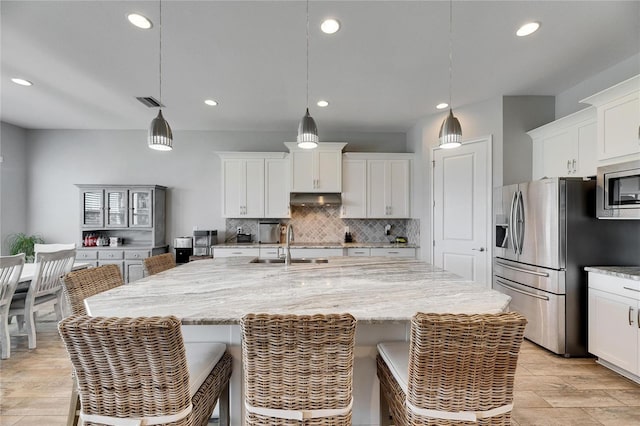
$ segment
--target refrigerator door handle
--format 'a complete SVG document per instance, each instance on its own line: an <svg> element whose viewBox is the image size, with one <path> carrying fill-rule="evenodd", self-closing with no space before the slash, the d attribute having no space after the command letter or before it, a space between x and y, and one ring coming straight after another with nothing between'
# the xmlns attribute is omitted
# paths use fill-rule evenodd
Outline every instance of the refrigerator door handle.
<svg viewBox="0 0 640 426"><path fill-rule="evenodd" d="M498 261L496 261L496 264L500 265L502 267L520 272L526 273L543 277L549 277L549 275L550 274L541 272L533 271L508 265Z"/></svg>
<svg viewBox="0 0 640 426"><path fill-rule="evenodd" d="M516 200L517 196L517 192L514 192L511 202L510 208L508 228L508 232L509 240L514 251L514 254L517 254L517 249L514 236L515 234L515 230L516 224L514 214Z"/></svg>
<svg viewBox="0 0 640 426"><path fill-rule="evenodd" d="M509 290L529 296L543 300L548 301L549 301L549 297L545 296L542 296L537 294L524 291L514 287L508 284L507 283L496 278L496 282L501 285L508 288Z"/></svg>
<svg viewBox="0 0 640 426"><path fill-rule="evenodd" d="M522 254L524 239L525 222L524 209L524 203L522 193L523 192L519 191L518 192L516 211L516 215L518 219L517 221L518 225L517 227L518 237L518 251L520 255Z"/></svg>

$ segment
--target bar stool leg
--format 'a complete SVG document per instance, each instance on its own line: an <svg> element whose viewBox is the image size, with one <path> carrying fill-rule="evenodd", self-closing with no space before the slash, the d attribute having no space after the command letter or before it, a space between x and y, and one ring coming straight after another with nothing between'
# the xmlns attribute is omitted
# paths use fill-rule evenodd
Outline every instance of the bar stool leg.
<svg viewBox="0 0 640 426"><path fill-rule="evenodd" d="M218 402L219 406L219 426L230 426L229 399L229 387L228 383L222 390L220 394Z"/></svg>
<svg viewBox="0 0 640 426"><path fill-rule="evenodd" d="M384 394L382 383L380 383L379 390L379 410L380 426L391 426L390 416L390 412L388 402Z"/></svg>

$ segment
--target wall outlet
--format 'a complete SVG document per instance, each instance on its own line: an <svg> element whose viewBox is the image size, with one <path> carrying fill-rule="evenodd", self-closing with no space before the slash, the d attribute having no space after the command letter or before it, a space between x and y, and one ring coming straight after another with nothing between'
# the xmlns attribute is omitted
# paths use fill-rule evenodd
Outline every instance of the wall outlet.
<svg viewBox="0 0 640 426"><path fill-rule="evenodd" d="M241 234L243 232L243 228L240 226L238 226L237 229L237 234Z"/></svg>

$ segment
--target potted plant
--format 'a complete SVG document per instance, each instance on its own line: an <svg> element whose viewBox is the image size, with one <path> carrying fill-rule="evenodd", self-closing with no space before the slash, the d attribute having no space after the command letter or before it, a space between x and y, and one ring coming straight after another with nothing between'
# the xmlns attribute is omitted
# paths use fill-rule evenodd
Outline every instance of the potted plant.
<svg viewBox="0 0 640 426"><path fill-rule="evenodd" d="M28 235L24 233L17 233L9 236L8 239L10 255L13 255L21 253L25 253L26 262L31 263L34 261L35 254L34 249L34 245L37 243L44 243L43 238L37 235Z"/></svg>

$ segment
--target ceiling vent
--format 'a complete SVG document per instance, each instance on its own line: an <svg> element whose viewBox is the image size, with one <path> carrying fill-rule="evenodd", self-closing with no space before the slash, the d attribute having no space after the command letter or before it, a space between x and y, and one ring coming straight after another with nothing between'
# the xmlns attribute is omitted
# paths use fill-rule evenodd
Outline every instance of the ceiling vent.
<svg viewBox="0 0 640 426"><path fill-rule="evenodd" d="M136 97L136 99L146 106L150 108L151 108L166 107L157 100L153 97Z"/></svg>

